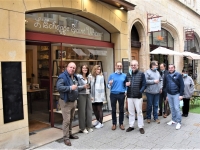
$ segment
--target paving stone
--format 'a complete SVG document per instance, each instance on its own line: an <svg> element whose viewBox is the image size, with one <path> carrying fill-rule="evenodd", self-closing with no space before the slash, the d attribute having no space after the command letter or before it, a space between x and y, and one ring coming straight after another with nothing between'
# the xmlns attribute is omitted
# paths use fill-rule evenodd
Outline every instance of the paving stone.
<svg viewBox="0 0 200 150"><path fill-rule="evenodd" d="M150 124L144 123L145 134L141 135L137 126L137 120L135 123L135 130L128 132L120 130L118 126L115 131L111 131L112 121L107 121L109 122L104 123L104 127L100 129L94 129L94 132L88 134L78 133L79 139L77 140L71 140L72 146L66 146L63 142L59 143L60 142L54 142L50 143L36 149L95 149L114 149L112 150L121 149L161 149L200 149L200 128L198 125L200 118L200 114L194 114L190 113L189 117L183 118L182 123L182 127L180 130L176 130L175 127L177 125L168 126L166 123L171 120L171 116L165 119L161 117L161 124L157 124L153 122ZM128 120L129 119L125 118L124 123L125 127L128 128Z"/></svg>

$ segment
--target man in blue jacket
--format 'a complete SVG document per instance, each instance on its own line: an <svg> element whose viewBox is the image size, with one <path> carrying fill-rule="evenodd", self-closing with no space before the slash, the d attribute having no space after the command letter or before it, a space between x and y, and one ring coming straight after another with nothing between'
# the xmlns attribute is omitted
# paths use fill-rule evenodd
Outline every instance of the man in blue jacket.
<svg viewBox="0 0 200 150"><path fill-rule="evenodd" d="M126 80L127 82L126 74L122 73L122 64L121 62L117 62L115 68L116 66L116 71L109 76L108 83L108 88L110 88L110 96L112 111L112 124L113 122L112 130L115 130L116 128L117 121L116 116L116 104L118 100L119 108L119 126L121 130L125 130L123 123L124 119L124 103L126 88Z"/></svg>
<svg viewBox="0 0 200 150"><path fill-rule="evenodd" d="M181 74L175 71L175 66L172 64L170 64L168 68L169 70L169 74L164 78L166 85L167 97L166 99L168 100L172 116L172 120L166 124L171 125L177 123L176 126L176 128L177 130L181 128L181 117L180 106L180 102L183 98L184 90L184 84L183 79Z"/></svg>
<svg viewBox="0 0 200 150"><path fill-rule="evenodd" d="M59 90L60 96L59 103L61 108L63 119L63 136L64 142L67 146L71 146L71 143L69 139L78 139L78 136L76 136L72 135L72 122L74 117L76 105L77 104L76 101L78 97L78 89L80 90L87 87L87 85L83 86L78 86L78 83L80 83L79 78L74 74L76 69L76 67L75 63L71 62L66 66L66 70L62 73L59 76L56 84L57 88L58 92Z"/></svg>

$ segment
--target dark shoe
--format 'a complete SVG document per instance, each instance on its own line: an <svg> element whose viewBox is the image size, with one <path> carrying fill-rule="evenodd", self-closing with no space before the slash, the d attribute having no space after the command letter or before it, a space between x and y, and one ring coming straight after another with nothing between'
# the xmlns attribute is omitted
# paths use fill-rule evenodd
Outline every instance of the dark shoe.
<svg viewBox="0 0 200 150"><path fill-rule="evenodd" d="M188 114L185 114L184 117L188 117Z"/></svg>
<svg viewBox="0 0 200 150"><path fill-rule="evenodd" d="M71 139L79 139L79 137L71 134L69 137Z"/></svg>
<svg viewBox="0 0 200 150"><path fill-rule="evenodd" d="M162 116L162 114L160 113L158 113L158 116Z"/></svg>
<svg viewBox="0 0 200 150"><path fill-rule="evenodd" d="M113 123L112 130L115 130L116 129L116 125L114 124Z"/></svg>
<svg viewBox="0 0 200 150"><path fill-rule="evenodd" d="M64 141L65 145L70 146L71 146L71 143L69 139L64 139Z"/></svg>
<svg viewBox="0 0 200 150"><path fill-rule="evenodd" d="M140 128L139 130L141 134L144 134L145 132L143 128Z"/></svg>
<svg viewBox="0 0 200 150"><path fill-rule="evenodd" d="M164 113L163 118L167 118L167 115L165 114Z"/></svg>
<svg viewBox="0 0 200 150"><path fill-rule="evenodd" d="M182 114L182 116L185 116L185 114Z"/></svg>
<svg viewBox="0 0 200 150"><path fill-rule="evenodd" d="M151 120L152 119L147 119L147 123L150 124Z"/></svg>
<svg viewBox="0 0 200 150"><path fill-rule="evenodd" d="M120 126L119 126L121 130L125 130L124 126L123 125L122 123Z"/></svg>
<svg viewBox="0 0 200 150"><path fill-rule="evenodd" d="M130 132L131 131L135 129L133 127L129 127L126 131L126 132Z"/></svg>

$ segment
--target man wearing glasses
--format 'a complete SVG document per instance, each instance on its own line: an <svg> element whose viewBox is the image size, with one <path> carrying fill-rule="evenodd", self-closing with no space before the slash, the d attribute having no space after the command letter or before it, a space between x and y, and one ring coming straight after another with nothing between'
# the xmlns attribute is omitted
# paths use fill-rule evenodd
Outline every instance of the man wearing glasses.
<svg viewBox="0 0 200 150"><path fill-rule="evenodd" d="M127 82L126 74L122 73L122 64L121 62L117 62L115 65L116 71L109 76L108 83L107 87L110 89L110 96L112 111L112 124L113 122L112 130L115 130L116 128L117 123L116 112L116 104L118 100L119 108L119 126L121 130L125 130L123 123L124 119L124 104L126 88L126 80Z"/></svg>
<svg viewBox="0 0 200 150"><path fill-rule="evenodd" d="M142 93L144 92L146 85L146 81L144 73L138 70L138 61L134 60L132 60L131 63L131 69L129 73L127 75L128 82L126 82L126 86L128 87L127 92L128 105L129 117L129 128L125 131L128 132L134 130L135 114L135 108L137 112L138 125L140 133L143 134L145 132L143 128L144 124L143 121L142 104L143 104Z"/></svg>

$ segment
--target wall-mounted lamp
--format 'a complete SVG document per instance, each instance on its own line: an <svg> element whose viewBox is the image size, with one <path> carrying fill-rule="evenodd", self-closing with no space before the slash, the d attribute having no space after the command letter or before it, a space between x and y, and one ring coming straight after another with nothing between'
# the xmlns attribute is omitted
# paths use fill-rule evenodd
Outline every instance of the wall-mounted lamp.
<svg viewBox="0 0 200 150"><path fill-rule="evenodd" d="M125 9L123 8L125 7L120 7L121 10Z"/></svg>

